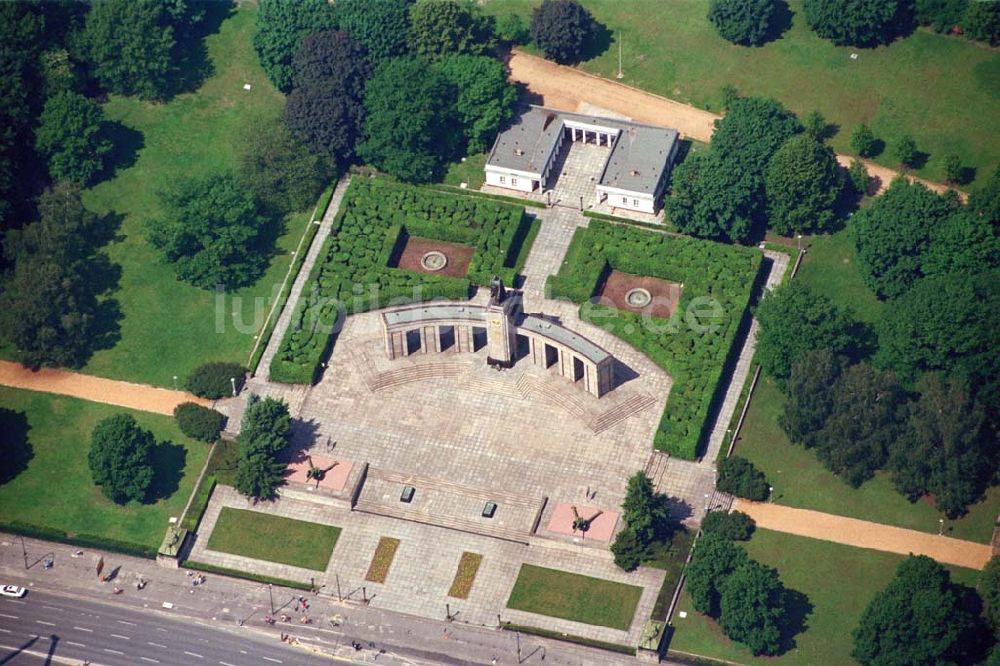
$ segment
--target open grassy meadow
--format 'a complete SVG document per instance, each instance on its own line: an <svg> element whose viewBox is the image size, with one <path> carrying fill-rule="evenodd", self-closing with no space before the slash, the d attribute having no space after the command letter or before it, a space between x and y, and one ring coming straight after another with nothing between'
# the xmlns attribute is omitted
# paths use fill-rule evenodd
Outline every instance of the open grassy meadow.
<svg viewBox="0 0 1000 666"><path fill-rule="evenodd" d="M320 571L324 571L341 532L341 528L311 522L292 519L253 511L223 507L206 547L213 550Z"/></svg>
<svg viewBox="0 0 1000 666"><path fill-rule="evenodd" d="M805 595L809 602L798 606L798 611L805 614L804 629L794 637L795 645L780 657L754 658L749 650L725 637L713 619L696 613L686 592L682 593L677 610L687 612L687 618L674 617L675 632L670 643L669 650L746 664L799 664L811 666L839 666L853 662L850 656L852 645L851 633L871 599L893 578L897 564L904 558L900 555L856 548L767 530L758 529L745 547L751 557L766 565L777 569L785 587ZM976 585L978 571L948 566L953 581L969 586Z"/></svg>
<svg viewBox="0 0 1000 666"><path fill-rule="evenodd" d="M104 537L154 549L160 546L170 517L180 517L209 450L207 445L190 439L181 434L172 418L66 397L0 387L0 436L20 445L26 440L30 452L27 467L0 483L0 515L5 522L18 522L80 534ZM140 425L154 433L159 443L154 451L156 472L149 503L120 506L108 500L92 482L88 464L91 431L100 419L123 412L132 414ZM5 465L12 465L12 448L6 454Z"/></svg>
<svg viewBox="0 0 1000 666"><path fill-rule="evenodd" d="M627 631L631 624L642 593L642 588L612 581L527 564L523 564L507 604L509 608L590 624L604 626Z"/></svg>
<svg viewBox="0 0 1000 666"><path fill-rule="evenodd" d="M111 214L119 221L115 239L105 248L112 262L122 266L117 288L108 295L120 304L120 339L109 349L98 350L82 370L89 374L172 387L174 374L182 380L195 366L211 360L246 363L258 333L288 267L291 253L304 229L308 213L289 216L268 272L256 285L222 297L177 281L173 270L146 241L143 227L160 213L158 193L171 187L177 177L216 173L233 165L243 127L250 118L280 114L284 98L269 83L250 44L255 27L255 11L242 5L231 12L205 41L212 72L196 92L182 94L165 103L148 103L133 98L111 97L105 106L107 117L129 128L134 151L134 163L119 170L114 176L85 192L84 203L98 214Z"/></svg>
<svg viewBox="0 0 1000 666"><path fill-rule="evenodd" d="M919 30L906 38L876 49L841 48L816 36L806 25L801 0L789 0L790 24L779 39L756 48L736 46L720 38L707 18L708 0L662 3L655 0L581 0L608 32L594 55L579 66L586 71L613 79L618 71L619 39L622 44L624 83L714 111L721 109L721 87L731 83L743 94L774 97L801 116L815 109L841 128L831 142L837 150L850 153L849 136L852 127L865 121L889 147L876 161L896 167L891 148L906 133L930 156L918 174L936 180L944 180L944 155L955 153L981 177L992 169L1000 152L1000 135L995 130L996 106L1000 97L1000 52L965 39ZM539 0L486 0L486 11L499 15L515 12L530 19L530 10Z"/></svg>

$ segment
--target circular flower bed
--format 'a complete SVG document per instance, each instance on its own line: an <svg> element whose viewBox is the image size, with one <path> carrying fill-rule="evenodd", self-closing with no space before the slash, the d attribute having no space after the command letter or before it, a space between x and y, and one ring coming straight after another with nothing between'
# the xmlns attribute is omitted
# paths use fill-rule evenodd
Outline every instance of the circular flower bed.
<svg viewBox="0 0 1000 666"><path fill-rule="evenodd" d="M439 251L430 251L423 255L420 261L421 266L426 270L431 271L440 271L446 266L448 261L446 255Z"/></svg>
<svg viewBox="0 0 1000 666"><path fill-rule="evenodd" d="M647 307L651 302L652 298L650 292L643 288L633 288L626 292L625 299L628 305L637 308Z"/></svg>

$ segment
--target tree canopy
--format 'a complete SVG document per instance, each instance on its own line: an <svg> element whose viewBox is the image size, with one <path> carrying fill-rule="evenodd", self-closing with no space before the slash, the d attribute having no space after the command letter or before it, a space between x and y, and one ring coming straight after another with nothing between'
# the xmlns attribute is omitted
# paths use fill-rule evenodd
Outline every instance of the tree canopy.
<svg viewBox="0 0 1000 666"><path fill-rule="evenodd" d="M491 56L452 55L443 57L435 67L451 84L457 92L455 111L467 143L467 153L482 152L488 149L502 124L512 116L517 97L517 89L508 82L505 65Z"/></svg>
<svg viewBox="0 0 1000 666"><path fill-rule="evenodd" d="M784 588L775 569L763 565L750 559L734 570L721 585L719 625L729 638L747 645L755 655L779 653L781 646L781 626L787 613L783 604Z"/></svg>
<svg viewBox="0 0 1000 666"><path fill-rule="evenodd" d="M493 18L480 14L469 0L418 0L410 9L410 43L413 51L419 55L432 59L452 54L486 55L495 45L495 39L493 35Z"/></svg>
<svg viewBox="0 0 1000 666"><path fill-rule="evenodd" d="M581 59L586 44L595 31L595 22L590 12L575 0L543 0L540 5L532 10L530 29L532 39L547 58L562 64L573 64Z"/></svg>
<svg viewBox="0 0 1000 666"><path fill-rule="evenodd" d="M627 527L619 532L611 547L617 566L630 571L634 569L652 554L651 548L655 542L669 541L673 527L669 512L668 496L655 493L649 477L643 472L638 472L629 479L625 496L622 506L622 515Z"/></svg>
<svg viewBox="0 0 1000 666"><path fill-rule="evenodd" d="M831 389L839 379L844 367L844 361L827 349L807 350L792 361L790 375L787 385L787 399L779 422L791 441L810 448L816 445L815 437L825 424L833 408L833 401Z"/></svg>
<svg viewBox="0 0 1000 666"><path fill-rule="evenodd" d="M301 142L291 135L287 128L277 119L258 119L249 123L244 129L244 137L237 160L237 177L273 215L281 215L295 211L305 211L314 203L325 183L330 172L327 161L309 152Z"/></svg>
<svg viewBox="0 0 1000 666"><path fill-rule="evenodd" d="M882 195L874 199L871 205L859 211L854 215L850 226L858 257L859 270L866 285L882 298L895 298L905 293L922 274L923 257L929 246L934 229L943 223L956 209L952 200L936 195L920 183L910 183L906 178L897 178Z"/></svg>
<svg viewBox="0 0 1000 666"><path fill-rule="evenodd" d="M770 159L765 176L765 184L769 218L768 226L778 233L787 235L804 232L823 232L831 229L834 219L834 206L842 190L844 183L842 172L832 149L807 134L799 134L787 140Z"/></svg>
<svg viewBox="0 0 1000 666"><path fill-rule="evenodd" d="M999 164L985 181L970 193L968 201L968 209L972 214L996 225L1000 225L1000 166Z"/></svg>
<svg viewBox="0 0 1000 666"><path fill-rule="evenodd" d="M49 97L45 103L36 132L36 144L40 153L46 157L50 174L54 179L70 181L84 186L89 184L104 170L107 157L113 146L102 130L104 114L98 103L72 91L64 91Z"/></svg>
<svg viewBox="0 0 1000 666"><path fill-rule="evenodd" d="M287 404L280 400L269 397L262 399L254 394L248 398L241 425L241 430L237 440L239 453L234 487L243 495L261 499L271 499L282 481L285 465L277 459L278 455L289 443L291 436L291 420Z"/></svg>
<svg viewBox="0 0 1000 666"><path fill-rule="evenodd" d="M994 556L988 562L980 574L978 590L984 602L986 618L994 629L1000 629L1000 556Z"/></svg>
<svg viewBox="0 0 1000 666"><path fill-rule="evenodd" d="M779 287L766 295L754 311L760 327L757 344L757 358L765 372L777 380L783 388L791 372L792 363L804 352L824 348L835 354L845 354L857 344L855 332L858 323L824 296L820 295L801 285L792 284Z"/></svg>
<svg viewBox="0 0 1000 666"><path fill-rule="evenodd" d="M733 168L714 151L691 155L674 169L672 179L672 195L666 198L664 203L667 214L679 231L698 237L719 240L746 241L752 231L755 213L755 203L753 197L758 185L753 175L745 171Z"/></svg>
<svg viewBox="0 0 1000 666"><path fill-rule="evenodd" d="M965 640L977 624L975 617L962 603L951 582L949 572L929 557L911 555L898 565L894 579L876 595L864 612L858 626L853 633L854 649L851 655L863 665L908 666L915 664L940 664L961 661L968 646Z"/></svg>
<svg viewBox="0 0 1000 666"><path fill-rule="evenodd" d="M376 62L389 58L402 56L408 53L409 23L411 0L336 0L335 9L337 26L349 34L366 48L372 59Z"/></svg>
<svg viewBox="0 0 1000 666"><path fill-rule="evenodd" d="M769 485L763 473L759 470L748 459L738 456L730 456L719 462L718 471L717 488L721 491L729 493L739 497L756 501L762 501L768 498L769 492Z"/></svg>
<svg viewBox="0 0 1000 666"><path fill-rule="evenodd" d="M334 28L336 24L333 6L328 0L298 0L291 2L284 0L260 0L257 16L257 30L253 38L253 44L263 69L274 86L285 93L291 90L293 81L292 58L298 50L303 39L312 32Z"/></svg>
<svg viewBox="0 0 1000 666"><path fill-rule="evenodd" d="M252 284L263 274L271 250L264 217L258 213L258 205L252 193L242 187L231 172L203 177L192 177L181 180L173 187L161 193L165 215L149 224L148 235L151 244L162 252L167 261L173 264L178 278L201 288L211 290L220 285L232 289Z"/></svg>
<svg viewBox="0 0 1000 666"><path fill-rule="evenodd" d="M152 433L141 428L131 415L122 413L105 418L97 424L92 432L88 462L93 481L107 498L118 504L134 501L142 502L146 499L154 477L152 456L156 442Z"/></svg>
<svg viewBox="0 0 1000 666"><path fill-rule="evenodd" d="M447 158L452 155L456 146L456 137L451 128L454 110L455 90L443 75L414 58L390 59L380 66L366 87L365 104L367 111L363 142L357 151L365 161L402 180L410 182L427 182L439 175Z"/></svg>
<svg viewBox="0 0 1000 666"><path fill-rule="evenodd" d="M809 25L816 34L838 45L846 45L867 47L890 42L899 34L909 28L912 22L907 15L906 9L899 0L805 0L804 5L806 19Z"/></svg>
<svg viewBox="0 0 1000 666"><path fill-rule="evenodd" d="M726 578L749 560L745 551L730 541L717 534L705 533L698 541L693 552L691 561L686 571L686 583L694 608L701 613L717 617L720 609L721 588Z"/></svg>
<svg viewBox="0 0 1000 666"><path fill-rule="evenodd" d="M775 7L773 0L712 0L707 17L713 24L721 37L733 43L748 46L761 45L767 40Z"/></svg>
<svg viewBox="0 0 1000 666"><path fill-rule="evenodd" d="M773 99L754 97L737 97L730 105L724 117L715 121L715 131L712 136L711 147L733 168L742 168L756 175L762 175L770 159L786 141L803 129L795 115Z"/></svg>

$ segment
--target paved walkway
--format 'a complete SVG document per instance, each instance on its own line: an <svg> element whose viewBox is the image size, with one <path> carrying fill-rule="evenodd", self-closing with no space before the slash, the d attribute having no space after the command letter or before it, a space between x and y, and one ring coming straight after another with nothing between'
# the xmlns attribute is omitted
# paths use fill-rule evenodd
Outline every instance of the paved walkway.
<svg viewBox="0 0 1000 666"><path fill-rule="evenodd" d="M345 192L351 180L351 175L345 175L338 183L320 224L320 228L308 249L306 258L300 269L274 329L259 363L257 373L269 379L270 364L282 343L296 305L308 280L326 238L330 232L333 220L338 211Z"/></svg>
<svg viewBox="0 0 1000 666"><path fill-rule="evenodd" d="M510 79L525 84L532 92L541 95L546 106L567 111L590 113L600 113L599 108L643 122L677 128L683 136L708 143L714 130L714 122L722 116L570 67L559 65L546 59L515 50L509 58ZM863 159L870 175L878 179L881 192L899 173L894 170ZM919 181L935 191L942 192L950 188L945 185L910 176L911 180ZM847 167L857 157L838 154L838 161Z"/></svg>
<svg viewBox="0 0 1000 666"><path fill-rule="evenodd" d="M43 369L34 371L12 362L0 361L0 385L23 389L69 396L149 412L171 415L178 404L185 402L195 402L210 407L213 402L196 397L189 393L122 381L114 380L56 369Z"/></svg>
<svg viewBox="0 0 1000 666"><path fill-rule="evenodd" d="M733 508L748 514L763 528L852 546L902 554L923 554L943 563L976 569L982 569L991 556L991 547L987 544L982 544L825 513L773 504L736 500Z"/></svg>

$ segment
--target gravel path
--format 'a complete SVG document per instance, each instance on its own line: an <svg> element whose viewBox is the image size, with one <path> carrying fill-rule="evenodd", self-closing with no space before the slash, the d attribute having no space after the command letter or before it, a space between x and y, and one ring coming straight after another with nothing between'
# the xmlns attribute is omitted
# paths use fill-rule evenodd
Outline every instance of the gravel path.
<svg viewBox="0 0 1000 666"><path fill-rule="evenodd" d="M0 361L0 385L23 389L69 396L149 412L172 415L175 406L184 402L196 402L210 407L212 402L194 396L186 392L159 388L146 385L114 380L55 369L43 369L34 371L12 362Z"/></svg>
<svg viewBox="0 0 1000 666"><path fill-rule="evenodd" d="M991 545L973 542L809 510L795 508L769 503L760 503L737 499L732 508L748 514L754 519L759 527L858 547L902 554L923 554L943 563L977 569L982 569L991 557Z"/></svg>

